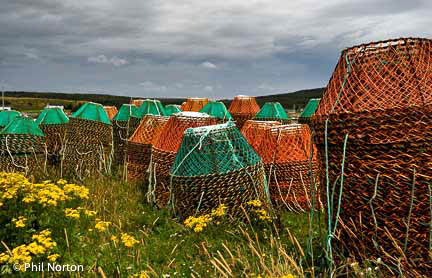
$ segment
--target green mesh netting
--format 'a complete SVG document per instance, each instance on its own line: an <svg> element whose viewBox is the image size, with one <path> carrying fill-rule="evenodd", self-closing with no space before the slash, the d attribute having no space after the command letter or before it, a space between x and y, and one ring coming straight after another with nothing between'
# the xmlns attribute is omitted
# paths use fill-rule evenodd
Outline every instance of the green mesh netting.
<svg viewBox="0 0 432 278"><path fill-rule="evenodd" d="M180 106L172 104L168 104L170 105L166 105L165 108L166 116L170 116L175 113L181 112Z"/></svg>
<svg viewBox="0 0 432 278"><path fill-rule="evenodd" d="M231 115L228 111L225 105L221 102L217 102L211 101L213 102L210 102L201 109L200 112L209 114L209 115L225 121L231 120L233 119Z"/></svg>
<svg viewBox="0 0 432 278"><path fill-rule="evenodd" d="M41 111L41 112L35 122L39 125L64 124L69 122L69 119L61 108L45 108L45 109Z"/></svg>
<svg viewBox="0 0 432 278"><path fill-rule="evenodd" d="M137 113L138 108L133 104L123 104L120 108L116 114L113 119L115 121L128 121L131 116Z"/></svg>
<svg viewBox="0 0 432 278"><path fill-rule="evenodd" d="M300 116L300 118L310 118L315 112L321 99L319 98L315 99L310 99L307 104Z"/></svg>
<svg viewBox="0 0 432 278"><path fill-rule="evenodd" d="M136 117L141 118L148 114L164 116L166 115L165 109L159 100L154 100L146 99L138 109L134 115L132 116Z"/></svg>
<svg viewBox="0 0 432 278"><path fill-rule="evenodd" d="M40 136L46 136L43 132L39 127L34 120L28 117L20 116L16 116L7 126L0 131L0 134L4 135L11 134L22 134Z"/></svg>
<svg viewBox="0 0 432 278"><path fill-rule="evenodd" d="M83 104L77 111L72 114L72 118L78 118L95 121L111 125L111 122L105 110L101 104L90 102L86 102L88 103Z"/></svg>
<svg viewBox="0 0 432 278"><path fill-rule="evenodd" d="M283 107L279 102L269 102L264 104L264 105L259 112L255 115L254 120L271 120L269 119L276 120L286 120L286 121L290 120Z"/></svg>
<svg viewBox="0 0 432 278"><path fill-rule="evenodd" d="M170 174L174 176L196 176L214 174L222 174L254 165L260 162L260 158L248 143L234 123L230 121L223 124L187 129L184 133L182 142L177 154L175 162L171 169Z"/></svg>
<svg viewBox="0 0 432 278"><path fill-rule="evenodd" d="M21 114L17 111L13 110L4 110L0 111L0 127L2 128L8 125L15 117L20 115Z"/></svg>

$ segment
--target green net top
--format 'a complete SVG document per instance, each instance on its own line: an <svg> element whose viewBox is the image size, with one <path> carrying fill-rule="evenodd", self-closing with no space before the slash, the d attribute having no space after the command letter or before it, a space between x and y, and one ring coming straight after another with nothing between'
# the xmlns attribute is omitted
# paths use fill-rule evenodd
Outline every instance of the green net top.
<svg viewBox="0 0 432 278"><path fill-rule="evenodd" d="M24 135L45 136L45 135L34 120L28 117L20 116L16 116L7 126L0 131L0 135L17 135L21 134Z"/></svg>
<svg viewBox="0 0 432 278"><path fill-rule="evenodd" d="M310 99L307 104L300 116L300 118L310 118L315 112L315 111L317 108L321 99L319 98L315 99Z"/></svg>
<svg viewBox="0 0 432 278"><path fill-rule="evenodd" d="M72 118L77 118L89 120L103 123L111 125L111 122L105 110L101 104L91 102L87 102L81 106L77 111L72 114Z"/></svg>
<svg viewBox="0 0 432 278"><path fill-rule="evenodd" d="M254 120L266 120L270 119L277 120L290 120L283 107L279 102L266 102L259 112L255 115Z"/></svg>
<svg viewBox="0 0 432 278"><path fill-rule="evenodd" d="M168 105L166 105L165 108L166 116L170 116L175 113L181 112L181 110L179 106L178 105L170 104Z"/></svg>
<svg viewBox="0 0 432 278"><path fill-rule="evenodd" d="M156 100L146 99L137 110L135 114L132 116L136 117L141 118L148 114L155 115L165 116L166 114L165 110L163 106L159 100Z"/></svg>
<svg viewBox="0 0 432 278"><path fill-rule="evenodd" d="M137 113L138 108L133 104L123 104L120 108L116 114L113 119L113 121L128 121L131 116Z"/></svg>
<svg viewBox="0 0 432 278"><path fill-rule="evenodd" d="M4 127L8 125L15 117L20 115L21 114L17 111L13 110L4 110L0 111L0 127Z"/></svg>
<svg viewBox="0 0 432 278"><path fill-rule="evenodd" d="M35 122L39 125L44 125L61 124L65 124L69 122L69 119L61 108L45 108L45 109L41 111L41 112Z"/></svg>
<svg viewBox="0 0 432 278"><path fill-rule="evenodd" d="M200 111L200 112L209 114L209 115L225 121L231 120L233 119L231 115L228 111L224 103L220 102L216 102L212 101L205 105Z"/></svg>
<svg viewBox="0 0 432 278"><path fill-rule="evenodd" d="M170 174L176 176L197 176L215 174L223 174L255 165L260 162L260 158L248 143L234 123L230 121L223 124L193 128L189 128L184 132L183 139L177 154L175 162L171 169Z"/></svg>

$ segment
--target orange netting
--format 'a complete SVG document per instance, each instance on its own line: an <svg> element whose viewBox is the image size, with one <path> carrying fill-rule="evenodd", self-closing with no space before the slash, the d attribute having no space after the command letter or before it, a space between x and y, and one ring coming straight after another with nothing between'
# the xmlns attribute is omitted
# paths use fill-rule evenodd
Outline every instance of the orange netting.
<svg viewBox="0 0 432 278"><path fill-rule="evenodd" d="M135 106L139 108L145 100L143 99L131 99L130 102L130 104L134 104Z"/></svg>
<svg viewBox="0 0 432 278"><path fill-rule="evenodd" d="M239 129L241 129L243 125L247 120L251 120L260 110L260 108L253 96L249 96L239 95L240 96L235 96L228 110L231 114L236 122Z"/></svg>
<svg viewBox="0 0 432 278"><path fill-rule="evenodd" d="M265 134L258 148L258 153L261 157L264 164L269 183L270 194L273 201L279 206L285 205L289 210L296 211L304 211L312 208L311 187L311 171L312 169L313 187L313 192L319 197L318 181L315 177L317 171L316 154L316 149L314 145L311 146L311 132L308 125L294 124L269 127L265 130ZM317 197L313 207L318 208L321 206ZM313 153L311 158L311 149Z"/></svg>
<svg viewBox="0 0 432 278"><path fill-rule="evenodd" d="M104 106L104 110L105 110L110 120L112 121L114 117L117 113L118 111L116 107L114 106Z"/></svg>
<svg viewBox="0 0 432 278"><path fill-rule="evenodd" d="M188 98L186 102L182 103L181 108L182 111L186 111L199 112L207 103L208 105L209 100L208 98Z"/></svg>
<svg viewBox="0 0 432 278"><path fill-rule="evenodd" d="M144 181L147 175L147 171L151 158L151 150L152 146L158 139L165 125L168 121L169 117L154 115L145 115L140 124L127 143L127 174L128 180L137 180Z"/></svg>
<svg viewBox="0 0 432 278"><path fill-rule="evenodd" d="M322 194L330 205L326 210L327 219L334 227L337 220L337 229L331 232L334 236L334 250L343 257L352 256L358 261L366 257L381 257L387 266L404 271L408 277L430 276L432 272L432 261L430 255L432 216L431 210L432 148L432 40L409 38L397 39L360 45L344 50L311 122L322 171L321 179L324 190ZM399 273L391 276L403 276Z"/></svg>
<svg viewBox="0 0 432 278"><path fill-rule="evenodd" d="M150 166L152 172L151 181L148 190L148 201L155 202L160 206L164 206L167 204L169 197L169 172L175 160L177 151L181 144L184 131L189 128L212 125L217 124L217 119L209 116L207 114L195 112L182 112L171 116L161 132L159 137L154 144L152 150L152 162Z"/></svg>
<svg viewBox="0 0 432 278"><path fill-rule="evenodd" d="M415 105L420 106L432 102L432 77L430 73L432 65L432 41L427 39L403 38L365 44L346 49L342 53L334 72L328 84L323 97L314 116L323 116L333 113L368 111L379 109L395 109Z"/></svg>
<svg viewBox="0 0 432 278"><path fill-rule="evenodd" d="M261 142L265 135L265 131L269 128L273 126L281 125L281 123L277 121L263 121L250 120L246 121L241 130L241 132L246 139L250 146L257 152L258 148L261 144Z"/></svg>

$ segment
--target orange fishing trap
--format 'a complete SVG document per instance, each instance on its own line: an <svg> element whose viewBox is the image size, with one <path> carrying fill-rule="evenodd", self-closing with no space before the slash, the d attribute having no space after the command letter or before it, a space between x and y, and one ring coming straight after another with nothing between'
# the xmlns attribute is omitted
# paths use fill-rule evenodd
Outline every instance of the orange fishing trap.
<svg viewBox="0 0 432 278"><path fill-rule="evenodd" d="M265 135L266 130L274 126L281 125L281 123L277 121L265 121L249 120L247 121L246 121L241 130L241 132L246 139L250 146L256 151L258 151L258 147L259 147Z"/></svg>
<svg viewBox="0 0 432 278"><path fill-rule="evenodd" d="M244 123L248 120L250 120L261 110L255 99L255 97L251 96L237 95L239 96L235 96L228 110L231 114L236 122L237 127L240 129L242 128Z"/></svg>
<svg viewBox="0 0 432 278"><path fill-rule="evenodd" d="M258 153L261 157L263 161L268 179L271 199L277 207L284 207L291 211L300 212L304 212L312 208L320 208L320 198L311 198L312 195L318 197L319 188L319 184L315 177L317 171L316 152L315 146L311 142L311 133L308 125L292 124L269 127L265 130L265 134L258 148Z"/></svg>
<svg viewBox="0 0 432 278"><path fill-rule="evenodd" d="M432 265L430 254L432 221L431 217L432 145L432 41L428 39L410 38L403 38L353 46L344 50L315 113L311 119L311 126L314 130L322 172L321 184L328 222L329 251L335 250L335 255L352 256L361 259L358 254L366 252L369 257L383 259L385 263L407 272L411 276L432 275Z"/></svg>
<svg viewBox="0 0 432 278"><path fill-rule="evenodd" d="M184 102L181 106L181 110L184 111L199 112L205 105L209 103L209 99L207 98L188 98L186 102Z"/></svg>

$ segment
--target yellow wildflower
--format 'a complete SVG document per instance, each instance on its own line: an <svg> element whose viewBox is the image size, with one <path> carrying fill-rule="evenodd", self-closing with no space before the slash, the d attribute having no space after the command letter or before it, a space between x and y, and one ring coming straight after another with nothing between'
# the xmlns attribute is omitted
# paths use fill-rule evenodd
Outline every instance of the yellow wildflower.
<svg viewBox="0 0 432 278"><path fill-rule="evenodd" d="M262 205L261 201L259 200L253 200L246 203L249 205L255 207L261 207Z"/></svg>
<svg viewBox="0 0 432 278"><path fill-rule="evenodd" d="M27 250L31 252L32 254L37 255L42 254L46 251L45 250L44 246L40 245L36 242L33 242L27 246Z"/></svg>
<svg viewBox="0 0 432 278"><path fill-rule="evenodd" d="M82 199L88 199L89 197L89 189L83 186L79 186L74 184L66 184L64 187L64 189L65 193L66 193L73 196L78 197Z"/></svg>
<svg viewBox="0 0 432 278"><path fill-rule="evenodd" d="M297 277L292 274L287 274L280 277L283 278L295 278Z"/></svg>
<svg viewBox="0 0 432 278"><path fill-rule="evenodd" d="M129 235L126 233L122 233L121 238L121 240L126 247L132 247L136 244L140 242L133 237L134 236Z"/></svg>
<svg viewBox="0 0 432 278"><path fill-rule="evenodd" d="M8 261L10 257L9 256L7 253L0 253L0 264L2 264Z"/></svg>
<svg viewBox="0 0 432 278"><path fill-rule="evenodd" d="M12 255L9 259L8 262L10 263L14 263L23 265L25 263L29 263L31 260L32 259L26 245L20 245L12 250Z"/></svg>
<svg viewBox="0 0 432 278"><path fill-rule="evenodd" d="M58 254L53 254L51 255L50 255L47 257L49 261L54 262L61 256Z"/></svg>
<svg viewBox="0 0 432 278"><path fill-rule="evenodd" d="M19 216L18 219L14 218L12 220L13 224L14 223L17 228L20 228L25 227L25 222L27 219L27 218L23 216Z"/></svg>
<svg viewBox="0 0 432 278"><path fill-rule="evenodd" d="M128 278L146 278L150 276L147 276L147 275L145 271L141 271L143 272L137 273L131 275L130 274Z"/></svg>
<svg viewBox="0 0 432 278"><path fill-rule="evenodd" d="M32 238L32 239L36 240L41 244L47 249L50 249L58 245L57 244L54 240L50 237L51 233L49 230L45 230L37 234L33 235Z"/></svg>
<svg viewBox="0 0 432 278"><path fill-rule="evenodd" d="M118 242L118 240L117 236L112 235L111 238L112 241L114 242Z"/></svg>
<svg viewBox="0 0 432 278"><path fill-rule="evenodd" d="M221 204L218 207L218 208L212 210L211 215L211 216L215 216L220 217L225 215L227 207L225 206L227 205Z"/></svg>
<svg viewBox="0 0 432 278"><path fill-rule="evenodd" d="M96 211L90 210L85 209L84 211L85 215L90 216L88 217L92 217L96 215L97 213Z"/></svg>
<svg viewBox="0 0 432 278"><path fill-rule="evenodd" d="M68 182L66 180L62 179L61 179L57 181L57 184L62 185L64 185Z"/></svg>
<svg viewBox="0 0 432 278"><path fill-rule="evenodd" d="M100 219L96 219L96 222L95 227L98 231L103 232L107 229L110 224L111 226L111 222L107 221L101 221Z"/></svg>
<svg viewBox="0 0 432 278"><path fill-rule="evenodd" d="M68 208L66 208L65 211L65 216L69 218L79 219L80 215L78 211L79 210Z"/></svg>

